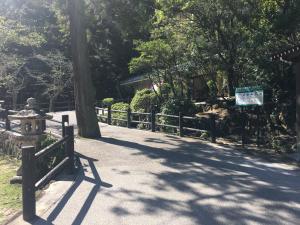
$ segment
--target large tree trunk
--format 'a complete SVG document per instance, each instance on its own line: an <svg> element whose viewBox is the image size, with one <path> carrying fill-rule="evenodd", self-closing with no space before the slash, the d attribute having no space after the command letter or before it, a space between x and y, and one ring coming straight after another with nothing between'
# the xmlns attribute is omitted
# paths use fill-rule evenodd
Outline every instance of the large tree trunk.
<svg viewBox="0 0 300 225"><path fill-rule="evenodd" d="M95 95L95 91L93 86L92 81L88 58L87 46L87 42L84 12L84 0L69 0L68 3L70 19L71 44L73 59L74 83L75 102L75 106L77 119L78 130L78 134L83 137L96 138L101 136L96 114L94 107Z"/></svg>
<svg viewBox="0 0 300 225"><path fill-rule="evenodd" d="M234 71L231 67L229 70L228 68L227 74L228 72L227 76L228 90L228 96L230 97L235 96L235 88L237 84L236 85L236 80Z"/></svg>

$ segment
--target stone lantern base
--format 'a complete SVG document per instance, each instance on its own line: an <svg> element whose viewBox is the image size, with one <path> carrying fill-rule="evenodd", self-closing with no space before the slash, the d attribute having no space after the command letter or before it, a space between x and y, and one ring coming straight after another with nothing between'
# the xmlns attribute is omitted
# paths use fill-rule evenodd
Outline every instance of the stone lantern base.
<svg viewBox="0 0 300 225"><path fill-rule="evenodd" d="M1 131L0 140L1 144L0 145L1 148L7 148L9 147L11 152L16 156L21 155L21 150L22 146L33 146L37 149L40 149L40 144L43 139L47 136L47 134L26 136L12 131ZM15 177L13 177L10 181L11 184L21 184L22 182L22 166L20 166Z"/></svg>

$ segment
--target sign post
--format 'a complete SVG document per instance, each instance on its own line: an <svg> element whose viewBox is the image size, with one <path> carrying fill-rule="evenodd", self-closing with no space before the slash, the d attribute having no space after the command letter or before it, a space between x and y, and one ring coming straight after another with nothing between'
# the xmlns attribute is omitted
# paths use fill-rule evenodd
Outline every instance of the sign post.
<svg viewBox="0 0 300 225"><path fill-rule="evenodd" d="M264 102L264 91L262 87L256 86L254 87L247 87L237 88L235 93L236 101L236 105L241 107L242 109L242 130L243 128L242 135L242 145L244 146L246 139L246 133L245 135L246 129L246 114L243 109L249 106L256 106L257 108L257 122L256 120L257 128L257 146L259 146L260 133L260 129L259 122L260 124L259 110L258 106L263 106Z"/></svg>

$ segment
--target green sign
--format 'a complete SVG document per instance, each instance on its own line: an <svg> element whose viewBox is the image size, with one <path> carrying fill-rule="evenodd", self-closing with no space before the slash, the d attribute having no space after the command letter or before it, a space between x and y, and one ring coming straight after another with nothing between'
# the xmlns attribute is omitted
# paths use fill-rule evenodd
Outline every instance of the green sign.
<svg viewBox="0 0 300 225"><path fill-rule="evenodd" d="M252 106L256 105L261 106L264 104L264 91L262 87L256 86L254 87L249 87L237 88L235 93L236 101L236 105L241 106Z"/></svg>

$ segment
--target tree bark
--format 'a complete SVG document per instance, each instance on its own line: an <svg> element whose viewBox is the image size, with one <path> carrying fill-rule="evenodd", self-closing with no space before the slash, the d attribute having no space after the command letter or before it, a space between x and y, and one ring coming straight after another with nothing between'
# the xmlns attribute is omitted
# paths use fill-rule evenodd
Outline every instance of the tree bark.
<svg viewBox="0 0 300 225"><path fill-rule="evenodd" d="M87 42L84 9L85 11L84 0L68 0L68 6L70 18L71 45L73 60L74 82L75 103L75 107L77 119L78 131L79 136L90 138L97 138L101 136L97 118L96 113L94 107L95 95L95 91L92 82L91 74L89 64L87 46Z"/></svg>
<svg viewBox="0 0 300 225"><path fill-rule="evenodd" d="M227 72L228 73L227 75L228 91L228 96L230 97L235 96L235 89L236 85L235 78L234 70L230 68Z"/></svg>

